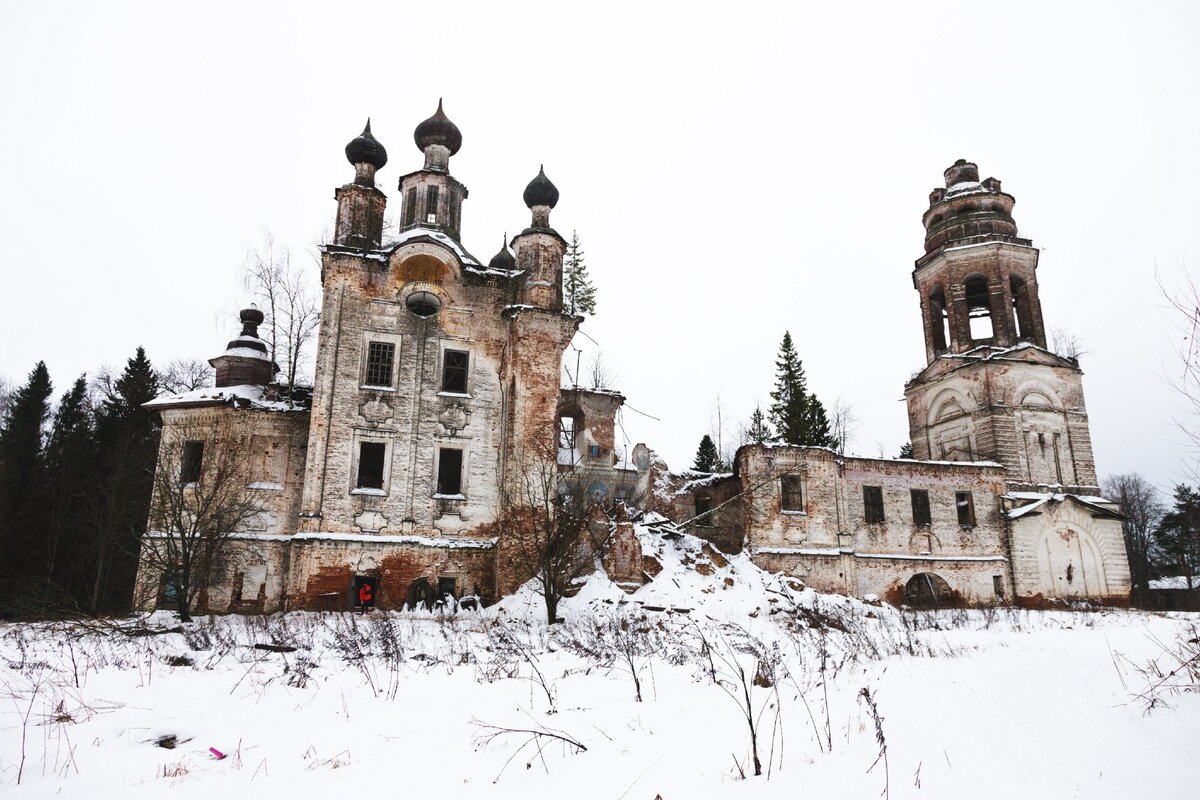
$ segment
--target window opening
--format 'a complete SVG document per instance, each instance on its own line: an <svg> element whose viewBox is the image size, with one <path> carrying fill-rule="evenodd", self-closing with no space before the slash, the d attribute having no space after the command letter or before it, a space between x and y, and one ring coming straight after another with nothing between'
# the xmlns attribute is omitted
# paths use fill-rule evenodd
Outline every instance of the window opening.
<svg viewBox="0 0 1200 800"><path fill-rule="evenodd" d="M968 311L970 334L973 341L987 341L993 338L993 322L991 318L990 295L986 279L980 276L976 276L967 280L965 286L965 298Z"/></svg>
<svg viewBox="0 0 1200 800"><path fill-rule="evenodd" d="M419 317L426 318L436 315L439 311L441 306L441 302L437 295L431 292L423 291L417 291L408 296L406 300L406 306L410 312Z"/></svg>
<svg viewBox="0 0 1200 800"><path fill-rule="evenodd" d="M462 491L462 467L463 453L462 449L443 448L439 449L439 461L437 483L437 494L442 495L460 495Z"/></svg>
<svg viewBox="0 0 1200 800"><path fill-rule="evenodd" d="M383 442L361 442L356 484L356 488L381 490L383 486L384 465L386 446Z"/></svg>
<svg viewBox="0 0 1200 800"><path fill-rule="evenodd" d="M463 394L467 392L469 365L469 352L454 350L445 350L443 354L443 367L441 391L446 392Z"/></svg>
<svg viewBox="0 0 1200 800"><path fill-rule="evenodd" d="M975 525L975 518L973 506L973 495L969 492L956 492L956 504L958 521L961 526L968 527Z"/></svg>
<svg viewBox="0 0 1200 800"><path fill-rule="evenodd" d="M407 191L405 199L404 216L404 222L405 226L414 224L416 219L416 187L410 187Z"/></svg>
<svg viewBox="0 0 1200 800"><path fill-rule="evenodd" d="M181 481L185 484L197 483L201 476L204 445L204 441L186 441L183 446L181 462Z"/></svg>
<svg viewBox="0 0 1200 800"><path fill-rule="evenodd" d="M882 487L878 486L863 486L864 516L866 522L870 524L877 524L885 521Z"/></svg>
<svg viewBox="0 0 1200 800"><path fill-rule="evenodd" d="M714 525L711 514L713 507L713 503L711 497L695 497L695 524L706 527Z"/></svg>
<svg viewBox="0 0 1200 800"><path fill-rule="evenodd" d="M576 444L575 418L568 416L564 416L559 418L559 448L574 451Z"/></svg>
<svg viewBox="0 0 1200 800"><path fill-rule="evenodd" d="M391 342L371 341L368 344L366 367L365 386L392 387L392 374L395 351L395 344Z"/></svg>
<svg viewBox="0 0 1200 800"><path fill-rule="evenodd" d="M436 224L437 220L437 211L439 196L439 186L428 186L426 194L426 223L431 224Z"/></svg>
<svg viewBox="0 0 1200 800"><path fill-rule="evenodd" d="M781 481L781 510L785 511L804 512L802 479L798 476L782 476Z"/></svg>
<svg viewBox="0 0 1200 800"><path fill-rule="evenodd" d="M993 578L993 583L994 593L997 597L1002 598L1004 597L1004 585L1002 576L996 574Z"/></svg>
<svg viewBox="0 0 1200 800"><path fill-rule="evenodd" d="M949 333L945 299L943 289L939 286L931 293L929 302L931 331L933 348L935 353L939 353L948 349Z"/></svg>
<svg viewBox="0 0 1200 800"><path fill-rule="evenodd" d="M1057 433L1053 433L1053 450L1057 484L1061 484L1063 483L1059 444L1060 435Z"/></svg>
<svg viewBox="0 0 1200 800"><path fill-rule="evenodd" d="M369 576L355 576L352 602L354 607L365 611L375 606L377 591L376 578Z"/></svg>
<svg viewBox="0 0 1200 800"><path fill-rule="evenodd" d="M1029 315L1027 286L1023 279L1015 275L1010 277L1010 285L1013 307L1014 330L1018 339L1029 339L1031 335L1031 320Z"/></svg>
<svg viewBox="0 0 1200 800"><path fill-rule="evenodd" d="M931 514L929 498L929 494L927 490L922 490L914 489L910 490L911 498L913 523L919 525L931 525Z"/></svg>
<svg viewBox="0 0 1200 800"><path fill-rule="evenodd" d="M456 583L456 577L441 576L438 579L437 600L443 600L448 595L453 598L457 598Z"/></svg>

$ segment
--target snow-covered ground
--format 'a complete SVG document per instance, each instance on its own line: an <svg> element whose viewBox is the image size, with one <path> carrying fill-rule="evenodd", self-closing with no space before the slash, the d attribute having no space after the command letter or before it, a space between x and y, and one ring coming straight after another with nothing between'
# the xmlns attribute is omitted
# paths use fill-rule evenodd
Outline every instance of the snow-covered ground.
<svg viewBox="0 0 1200 800"><path fill-rule="evenodd" d="M1200 791L1200 694L1176 689L1197 681L1171 653L1192 647L1200 615L1010 610L906 612L813 593L736 557L726 559L687 537L664 537L639 526L643 547L664 565L655 581L629 596L598 574L561 608L566 622L548 628L532 587L491 608L448 616L373 613L366 616L299 613L275 617L203 619L179 632L131 637L113 629L34 625L0 627L0 797L158 797L169 788L173 798L346 796L655 798L873 798L888 789L892 798L1194 798ZM122 623L127 630L177 627L170 614ZM755 724L763 775L754 777L746 699Z"/></svg>

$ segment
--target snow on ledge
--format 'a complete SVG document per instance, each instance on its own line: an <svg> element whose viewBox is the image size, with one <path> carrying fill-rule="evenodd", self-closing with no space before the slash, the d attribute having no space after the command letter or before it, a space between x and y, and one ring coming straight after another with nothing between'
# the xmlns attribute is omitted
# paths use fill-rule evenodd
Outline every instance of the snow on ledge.
<svg viewBox="0 0 1200 800"><path fill-rule="evenodd" d="M272 542L321 542L325 541L394 544L411 544L442 549L493 549L496 545L499 538L479 539L434 537L414 535L393 535L361 533L321 532L302 532L294 534L270 534L250 532L236 532L224 537L233 540ZM148 531L143 535L147 538L167 538L172 534L162 531Z"/></svg>

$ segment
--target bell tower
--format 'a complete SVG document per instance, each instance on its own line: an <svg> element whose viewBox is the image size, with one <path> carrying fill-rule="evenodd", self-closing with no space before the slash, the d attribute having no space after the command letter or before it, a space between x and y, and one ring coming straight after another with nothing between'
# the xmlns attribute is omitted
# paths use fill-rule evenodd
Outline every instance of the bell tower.
<svg viewBox="0 0 1200 800"><path fill-rule="evenodd" d="M1010 484L1022 487L1061 486L1094 490L1097 482L1078 361L1048 351L1036 276L1039 253L1030 240L1020 237L1012 213L1016 198L1002 190L1000 181L990 177L981 181L976 164L960 159L944 171L944 186L932 190L922 221L925 229L924 254L914 263L913 284L919 294L927 365L905 388L914 456L919 459L999 462L1006 467Z"/></svg>

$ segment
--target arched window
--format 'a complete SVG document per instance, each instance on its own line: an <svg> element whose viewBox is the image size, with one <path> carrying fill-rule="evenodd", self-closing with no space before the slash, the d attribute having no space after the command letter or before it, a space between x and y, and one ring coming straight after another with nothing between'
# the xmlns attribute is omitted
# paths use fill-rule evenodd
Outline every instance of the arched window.
<svg viewBox="0 0 1200 800"><path fill-rule="evenodd" d="M1033 320L1027 282L1019 276L1013 274L1010 278L1010 285L1013 302L1013 310L1015 321L1015 327L1018 340L1033 341Z"/></svg>
<svg viewBox="0 0 1200 800"><path fill-rule="evenodd" d="M937 608L953 605L955 600L954 594L945 580L934 573L920 573L915 575L906 583L904 595L906 604L916 608Z"/></svg>
<svg viewBox="0 0 1200 800"><path fill-rule="evenodd" d="M941 286L936 286L930 294L929 299L930 329L933 350L935 354L942 353L948 349L948 322L944 292Z"/></svg>
<svg viewBox="0 0 1200 800"><path fill-rule="evenodd" d="M989 343L993 336L993 322L991 316L990 295L986 279L982 276L976 275L967 279L965 286L965 297L968 313L971 338L973 342Z"/></svg>

